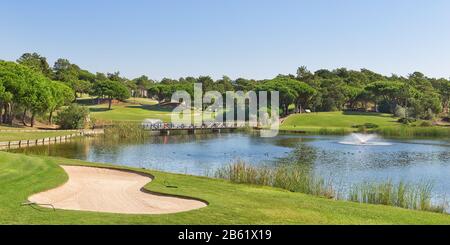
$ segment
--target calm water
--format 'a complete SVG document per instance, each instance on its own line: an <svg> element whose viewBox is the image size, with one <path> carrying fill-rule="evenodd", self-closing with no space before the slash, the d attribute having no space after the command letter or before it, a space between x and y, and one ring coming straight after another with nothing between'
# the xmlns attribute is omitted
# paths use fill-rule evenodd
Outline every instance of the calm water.
<svg viewBox="0 0 450 245"><path fill-rule="evenodd" d="M330 178L343 186L364 181L390 180L397 181L402 180L414 182L431 181L434 185L434 193L439 196L450 194L450 142L443 140L405 140L379 139L392 145L370 146L347 145L338 143L348 140L341 136L315 136L281 135L274 138L262 138L255 135L241 134L223 134L221 135L193 135L153 137L144 142L134 143L104 141L102 137L98 138L86 138L62 144L36 147L18 151L79 159L96 162L105 162L143 168L198 175L212 175L217 168L229 164L238 159L257 165L276 165L278 159L296 154L310 164L316 173Z"/></svg>

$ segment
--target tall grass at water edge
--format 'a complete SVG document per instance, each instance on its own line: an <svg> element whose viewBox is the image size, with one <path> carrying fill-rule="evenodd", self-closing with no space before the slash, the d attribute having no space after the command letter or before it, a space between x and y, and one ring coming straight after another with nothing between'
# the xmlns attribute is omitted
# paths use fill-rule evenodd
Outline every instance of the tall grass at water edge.
<svg viewBox="0 0 450 245"><path fill-rule="evenodd" d="M450 127L418 127L404 126L399 127L385 127L379 128L373 131L374 132L384 136L397 137L450 137Z"/></svg>
<svg viewBox="0 0 450 245"><path fill-rule="evenodd" d="M386 205L410 209L444 213L446 209L446 202L444 201L440 204L434 204L431 199L432 195L432 183L422 183L414 184L402 182L394 183L390 181L372 183L366 182L352 185L345 194L341 194L337 191L337 187L333 185L333 181L313 174L310 168L306 166L288 166L284 165L277 167L260 167L251 165L239 160L231 164L221 168L215 172L215 177L228 180L234 183L239 183L268 186L280 188L295 192L313 195L333 199L337 199L362 203Z"/></svg>
<svg viewBox="0 0 450 245"><path fill-rule="evenodd" d="M352 185L349 191L348 200L361 203L379 204L417 210L429 211L443 213L446 209L446 201L436 204L432 203L432 194L433 184L426 182L416 184L406 183L402 181L395 183L389 180L381 183L375 183L365 182L358 184Z"/></svg>
<svg viewBox="0 0 450 245"><path fill-rule="evenodd" d="M263 167L256 167L239 160L232 164L226 166L217 170L215 174L215 177L229 180L235 183L242 183L249 184L270 186L285 189L294 192L298 192L331 198L334 198L334 193L330 183L328 183L322 178L318 178L311 174L307 168L298 166L293 167L283 166L277 168Z"/></svg>
<svg viewBox="0 0 450 245"><path fill-rule="evenodd" d="M148 135L148 133L140 124L136 123L117 122L110 126L105 129L105 137L119 139L134 139L138 140L145 139Z"/></svg>

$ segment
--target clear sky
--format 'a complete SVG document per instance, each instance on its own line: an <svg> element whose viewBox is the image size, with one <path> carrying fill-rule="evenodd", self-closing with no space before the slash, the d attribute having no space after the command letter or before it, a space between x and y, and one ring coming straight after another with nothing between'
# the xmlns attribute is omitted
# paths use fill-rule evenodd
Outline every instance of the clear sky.
<svg viewBox="0 0 450 245"><path fill-rule="evenodd" d="M72 1L50 0L31 1L17 0L1 0L0 5L0 59L15 60L24 52L37 52L47 57L51 65L60 56L91 71L108 72L120 71L122 75L132 78L145 73L152 78L210 75L216 79L226 74L232 78L243 77L260 79L273 77L278 74L295 73L297 66L305 65L310 69L346 67L353 69L367 68L388 75L392 73L405 75L417 70L434 77L450 77L450 1L446 0L231 0L82 0Z"/></svg>

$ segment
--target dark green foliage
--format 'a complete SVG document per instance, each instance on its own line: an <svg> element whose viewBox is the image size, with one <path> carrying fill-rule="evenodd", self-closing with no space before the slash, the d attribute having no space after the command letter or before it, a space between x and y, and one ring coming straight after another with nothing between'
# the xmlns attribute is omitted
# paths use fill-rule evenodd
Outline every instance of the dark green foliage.
<svg viewBox="0 0 450 245"><path fill-rule="evenodd" d="M412 123L416 121L416 119L412 118L401 118L397 120L399 121L397 122L404 124L408 124Z"/></svg>
<svg viewBox="0 0 450 245"><path fill-rule="evenodd" d="M351 126L354 128L358 128L363 130L368 129L374 129L379 127L379 125L372 123L366 123L362 125L355 125Z"/></svg>
<svg viewBox="0 0 450 245"><path fill-rule="evenodd" d="M433 124L429 121L424 121L420 123L420 126L423 127L431 127L432 125Z"/></svg>
<svg viewBox="0 0 450 245"><path fill-rule="evenodd" d="M51 70L45 58L35 53L26 53L16 61L27 67L33 72L51 79L62 82L73 89L75 97L87 93L109 100L110 107L114 99L123 100L131 96L147 96L155 98L160 102L170 101L173 93L177 91L187 91L192 97L194 83L201 83L203 87L203 93L210 91L217 91L223 95L228 91L278 91L280 95L280 115L286 116L292 113L301 113L308 109L314 112L327 111L353 110L358 111L373 111L396 114L402 117L431 120L443 112L448 113L450 97L450 81L446 79L439 79L429 78L419 72L415 72L406 77L394 75L386 76L364 69L358 71L341 68L333 70L321 69L311 73L305 66L298 68L296 75L281 75L269 80L258 80L239 78L233 80L226 76L216 80L208 76L188 77L177 79L164 78L160 82L156 82L144 75L131 80L120 76L119 72L103 74L99 72L95 75L85 70L65 59L58 59ZM35 103L22 114L32 113L37 114L54 110L54 106L43 106ZM10 106L7 101L14 100L13 95L18 95L15 91L11 91L1 84L0 89L0 99ZM34 96L45 96L46 91L35 91L41 82L37 82L32 90ZM25 98L20 104L29 106ZM22 91L17 91L23 94L26 88L16 88ZM30 81L30 77L25 78L21 75L23 79ZM44 104L53 102L44 100ZM404 108L401 112L396 108ZM46 80L41 78L32 80ZM10 110L4 107L3 111Z"/></svg>
<svg viewBox="0 0 450 245"><path fill-rule="evenodd" d="M109 109L111 109L113 99L124 100L130 97L130 93L127 87L123 84L117 81L106 79L107 80L103 80L96 82L96 83L93 87L93 89L92 94L103 98L103 97L108 99L109 103Z"/></svg>
<svg viewBox="0 0 450 245"><path fill-rule="evenodd" d="M40 72L36 71L37 67L31 68L27 62L20 60L28 65L26 66L11 62L0 62L0 109L0 114L1 122L11 124L15 117L21 113L21 119L24 125L26 125L25 118L30 115L31 126L33 126L35 121L35 117L39 115L43 115L47 112L51 113L49 121L51 121L51 116L54 111L70 102L73 98L71 89L57 82L52 81Z"/></svg>
<svg viewBox="0 0 450 245"><path fill-rule="evenodd" d="M85 123L87 118L89 114L89 112L88 108L75 104L71 104L71 105L59 112L56 118L56 121L59 126L63 129L79 129L84 128Z"/></svg>

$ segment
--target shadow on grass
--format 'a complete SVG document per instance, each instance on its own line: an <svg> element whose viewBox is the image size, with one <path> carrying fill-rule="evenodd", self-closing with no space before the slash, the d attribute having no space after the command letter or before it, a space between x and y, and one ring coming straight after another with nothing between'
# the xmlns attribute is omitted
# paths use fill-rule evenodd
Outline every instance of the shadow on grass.
<svg viewBox="0 0 450 245"><path fill-rule="evenodd" d="M143 109L151 111L169 112L172 112L173 110L173 108L171 107L167 107L156 105L129 105L125 107L127 108L142 109Z"/></svg>
<svg viewBox="0 0 450 245"><path fill-rule="evenodd" d="M90 112L101 112L110 111L108 108L89 108Z"/></svg>
<svg viewBox="0 0 450 245"><path fill-rule="evenodd" d="M375 112L366 112L348 111L343 111L342 114L345 115L365 116L375 116L379 117L392 118L392 116L388 114Z"/></svg>
<svg viewBox="0 0 450 245"><path fill-rule="evenodd" d="M89 98L77 98L76 101L77 104L84 105L93 105L97 104L95 99Z"/></svg>

